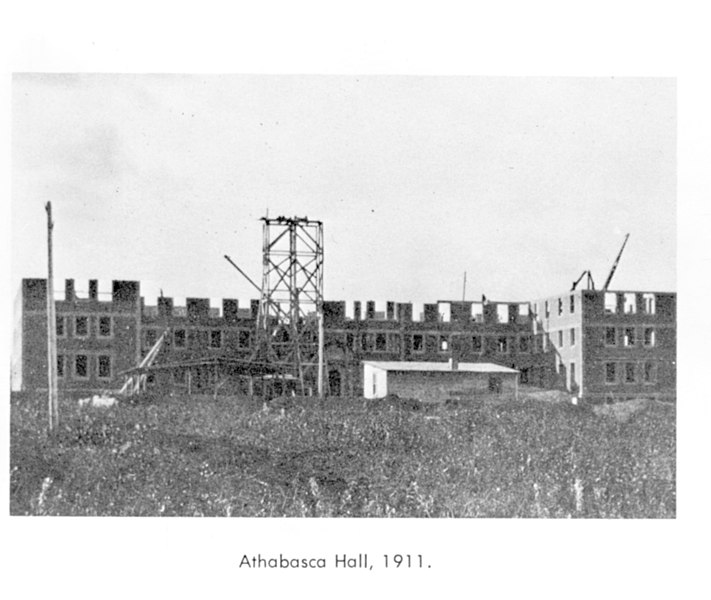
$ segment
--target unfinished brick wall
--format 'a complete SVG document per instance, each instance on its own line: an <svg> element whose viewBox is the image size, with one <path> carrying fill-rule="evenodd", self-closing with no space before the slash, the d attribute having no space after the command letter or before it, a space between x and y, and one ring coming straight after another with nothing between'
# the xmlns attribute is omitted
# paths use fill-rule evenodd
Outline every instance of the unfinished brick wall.
<svg viewBox="0 0 711 600"><path fill-rule="evenodd" d="M384 303L332 301L324 302L325 347L339 349L329 357L327 368L334 373L332 383L343 395L362 392L361 361L368 360L444 362L454 355L463 362L490 362L521 370L521 383L545 387L561 387L587 395L651 393L674 394L676 382L676 294L638 292L611 292L608 304L615 312L606 309L604 291L580 290L531 303L442 301L422 305L422 315L414 313L413 303L388 301ZM65 281L65 299L57 301L57 316L67 319L67 335L58 339L58 353L70 358L85 353L91 362L90 372L95 374L98 355L111 354L111 380L99 380L93 375L83 378L65 377L59 386L95 389L121 384L120 371L135 367L163 331L170 329L162 359L171 361L218 356L249 359L254 349L259 300L252 300L242 308L236 299L223 299L219 314L206 298L187 298L186 307L176 307L171 297L160 297L149 307L141 298L139 281L113 281L111 300L99 300L97 280L90 280L88 297L78 299L74 280ZM20 379L26 389L46 388L46 284L45 279L23 279L14 336L13 385ZM654 362L654 381L605 381L604 369L607 362L638 364L636 372L644 374L647 362ZM635 328L637 339L644 339L645 329L654 328L654 345L636 344L632 347L606 347L604 337L607 327ZM76 316L87 317L88 336L74 337L71 324ZM96 337L101 315L111 316L112 334L109 338Z"/></svg>

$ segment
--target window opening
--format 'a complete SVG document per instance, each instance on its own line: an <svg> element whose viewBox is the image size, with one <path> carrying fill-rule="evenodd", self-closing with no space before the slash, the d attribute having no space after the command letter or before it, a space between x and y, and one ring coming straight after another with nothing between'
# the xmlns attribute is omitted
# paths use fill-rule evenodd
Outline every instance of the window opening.
<svg viewBox="0 0 711 600"><path fill-rule="evenodd" d="M644 379L645 383L651 383L655 381L654 372L654 364L650 362L644 363Z"/></svg>
<svg viewBox="0 0 711 600"><path fill-rule="evenodd" d="M655 332L654 328L644 328L644 346L651 347L655 346Z"/></svg>
<svg viewBox="0 0 711 600"><path fill-rule="evenodd" d="M98 378L111 378L111 357L107 355L100 355L98 358Z"/></svg>
<svg viewBox="0 0 711 600"><path fill-rule="evenodd" d="M109 316L100 316L98 322L98 337L111 337L112 333L112 318Z"/></svg>
<svg viewBox="0 0 711 600"><path fill-rule="evenodd" d="M479 302L473 302L471 306L471 319L478 323L483 323L483 304Z"/></svg>
<svg viewBox="0 0 711 600"><path fill-rule="evenodd" d="M522 353L526 353L529 352L530 346L530 337L526 335L522 335L519 340L519 348Z"/></svg>
<svg viewBox="0 0 711 600"><path fill-rule="evenodd" d="M644 312L651 315L656 313L656 309L655 294L651 293L644 293L643 296L643 302Z"/></svg>
<svg viewBox="0 0 711 600"><path fill-rule="evenodd" d="M439 302L438 305L438 316L440 322L451 322L451 303L447 302Z"/></svg>
<svg viewBox="0 0 711 600"><path fill-rule="evenodd" d="M471 339L472 351L477 353L481 352L482 348L482 340L481 336L477 335L471 337Z"/></svg>
<svg viewBox="0 0 711 600"><path fill-rule="evenodd" d="M240 330L238 336L238 345L240 349L249 348L251 344L251 331Z"/></svg>
<svg viewBox="0 0 711 600"><path fill-rule="evenodd" d="M80 354L75 357L75 373L76 377L81 378L88 378L88 359L87 355Z"/></svg>
<svg viewBox="0 0 711 600"><path fill-rule="evenodd" d="M632 314L636 313L636 295L633 293L624 293L624 314Z"/></svg>
<svg viewBox="0 0 711 600"><path fill-rule="evenodd" d="M145 334L146 346L153 347L157 339L157 331L154 329L146 329Z"/></svg>
<svg viewBox="0 0 711 600"><path fill-rule="evenodd" d="M76 316L75 319L75 336L80 337L87 337L89 328L87 316Z"/></svg>
<svg viewBox="0 0 711 600"><path fill-rule="evenodd" d="M633 363L627 363L625 366L625 379L626 383L633 383L636 381L635 364Z"/></svg>
<svg viewBox="0 0 711 600"><path fill-rule="evenodd" d="M217 349L222 347L222 330L212 330L210 333L210 348Z"/></svg>
<svg viewBox="0 0 711 600"><path fill-rule="evenodd" d="M519 311L518 313L519 321L525 323L529 320L531 311L530 312L530 307L528 303L520 303L519 306Z"/></svg>
<svg viewBox="0 0 711 600"><path fill-rule="evenodd" d="M625 328L623 332L623 345L627 347L635 345L635 328Z"/></svg>
<svg viewBox="0 0 711 600"><path fill-rule="evenodd" d="M174 344L176 348L184 348L186 344L186 331L183 329L179 329L174 331Z"/></svg>

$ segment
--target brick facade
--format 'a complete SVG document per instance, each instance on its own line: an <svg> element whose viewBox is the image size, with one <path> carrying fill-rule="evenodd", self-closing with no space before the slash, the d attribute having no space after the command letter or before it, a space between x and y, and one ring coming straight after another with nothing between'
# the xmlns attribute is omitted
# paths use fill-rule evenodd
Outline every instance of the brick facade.
<svg viewBox="0 0 711 600"><path fill-rule="evenodd" d="M546 388L563 388L589 399L640 395L675 396L676 381L676 293L576 291L534 302L504 302L440 301L423 305L420 312L412 303L328 301L324 303L325 353L325 391L332 396L362 395L362 361L444 361L453 355L463 362L489 362L520 370L520 383ZM236 299L223 299L221 307L211 307L208 299L188 298L185 307L175 307L172 298L159 297L155 304L147 304L140 294L139 281L113 281L110 297L100 297L95 279L89 282L89 297L77 298L73 280L66 281L64 298L56 301L58 324L58 357L61 371L60 390L86 390L119 389L124 381L121 372L136 366L162 333L168 331L158 362L182 362L210 357L249 358L253 351L259 302L255 299L243 308ZM13 389L46 389L46 280L24 279L16 306L12 369ZM191 392L210 391L219 377L215 368L194 368L190 376ZM186 374L177 370L158 372L151 378L155 385L187 387ZM222 391L247 392L234 383Z"/></svg>

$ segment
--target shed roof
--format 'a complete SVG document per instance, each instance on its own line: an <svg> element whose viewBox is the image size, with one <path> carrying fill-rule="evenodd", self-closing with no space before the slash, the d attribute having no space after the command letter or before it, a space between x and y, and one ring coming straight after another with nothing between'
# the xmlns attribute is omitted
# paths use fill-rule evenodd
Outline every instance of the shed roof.
<svg viewBox="0 0 711 600"><path fill-rule="evenodd" d="M405 361L363 361L363 364L367 364L386 371L411 371L452 372L504 373L514 374L520 371L492 363L486 363L482 362L474 363L459 363L456 369L453 369L450 362L427 362Z"/></svg>

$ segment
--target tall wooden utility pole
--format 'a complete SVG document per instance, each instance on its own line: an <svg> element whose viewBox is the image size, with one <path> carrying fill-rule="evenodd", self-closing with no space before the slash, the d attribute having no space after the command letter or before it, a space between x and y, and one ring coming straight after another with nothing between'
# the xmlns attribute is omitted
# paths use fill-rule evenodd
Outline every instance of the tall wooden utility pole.
<svg viewBox="0 0 711 600"><path fill-rule="evenodd" d="M58 405L57 372L56 327L56 321L53 280L52 230L54 225L52 220L51 207L51 202L47 202L46 206L48 225L48 275L46 292L47 302L47 332L48 348L47 352L48 368L48 394L49 432L53 433L58 425Z"/></svg>
<svg viewBox="0 0 711 600"><path fill-rule="evenodd" d="M317 376L317 393L319 398L323 399L324 395L324 319L322 303L318 310L318 353Z"/></svg>

